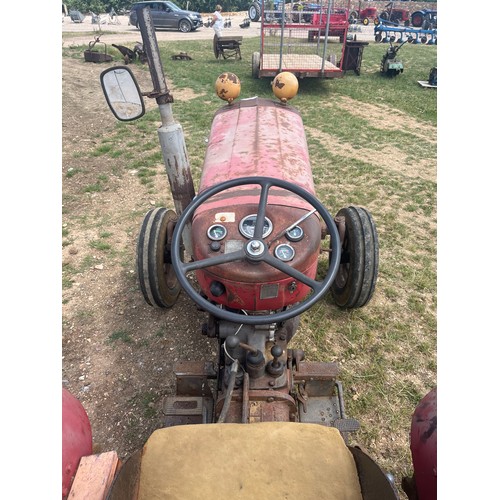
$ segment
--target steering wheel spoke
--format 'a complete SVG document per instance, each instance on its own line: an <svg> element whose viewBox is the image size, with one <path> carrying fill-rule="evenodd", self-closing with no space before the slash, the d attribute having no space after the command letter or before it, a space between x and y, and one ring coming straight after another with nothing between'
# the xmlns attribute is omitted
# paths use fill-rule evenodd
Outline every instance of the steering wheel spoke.
<svg viewBox="0 0 500 500"><path fill-rule="evenodd" d="M242 260L246 257L244 250L241 249L227 254L223 254L218 256L197 261L193 261L188 263L180 263L179 267L185 275L190 271L202 269L219 265L233 262Z"/></svg>
<svg viewBox="0 0 500 500"><path fill-rule="evenodd" d="M269 253L264 257L263 261L287 275L307 285L316 293L321 289L322 283L315 280L309 277L291 266L280 260L274 257Z"/></svg>
<svg viewBox="0 0 500 500"><path fill-rule="evenodd" d="M258 211L256 220L254 234L254 238L261 239L263 238L264 230L265 219L265 215L269 191L272 185L270 182L265 182L261 184L262 189L259 201Z"/></svg>

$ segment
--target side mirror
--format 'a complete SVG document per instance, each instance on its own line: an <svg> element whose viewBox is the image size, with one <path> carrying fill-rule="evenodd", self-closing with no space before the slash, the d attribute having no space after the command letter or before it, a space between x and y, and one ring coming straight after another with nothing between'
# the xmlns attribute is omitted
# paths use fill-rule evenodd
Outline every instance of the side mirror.
<svg viewBox="0 0 500 500"><path fill-rule="evenodd" d="M100 76L101 85L107 102L111 110L117 119L124 121L130 121L138 118L144 115L145 111L145 105L139 87L135 78L130 69L124 66L115 66L103 71Z"/></svg>

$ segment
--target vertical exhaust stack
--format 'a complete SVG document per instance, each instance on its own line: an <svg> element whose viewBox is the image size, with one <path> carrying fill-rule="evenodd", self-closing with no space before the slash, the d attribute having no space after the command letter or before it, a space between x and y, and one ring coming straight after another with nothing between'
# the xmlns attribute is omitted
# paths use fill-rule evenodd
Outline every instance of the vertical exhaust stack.
<svg viewBox="0 0 500 500"><path fill-rule="evenodd" d="M159 108L162 123L158 130L158 134L165 166L177 215L182 213L195 196L195 192L182 127L173 117L172 108L173 98L167 86L165 79L155 32L149 8L148 7L137 10L139 28L142 36L144 49L147 55L154 92L149 93L148 97L155 98ZM183 231L183 243L188 255L192 255L191 227L189 223Z"/></svg>

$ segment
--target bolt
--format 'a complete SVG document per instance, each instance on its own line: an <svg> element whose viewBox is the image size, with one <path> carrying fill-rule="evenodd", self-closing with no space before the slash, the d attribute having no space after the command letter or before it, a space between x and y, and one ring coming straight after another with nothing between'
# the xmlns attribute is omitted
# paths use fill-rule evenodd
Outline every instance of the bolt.
<svg viewBox="0 0 500 500"><path fill-rule="evenodd" d="M275 381L274 380L270 380L272 381L269 381L269 386L274 386L275 385Z"/></svg>
<svg viewBox="0 0 500 500"><path fill-rule="evenodd" d="M267 400L267 402L271 403L274 402L275 398L273 397L268 397Z"/></svg>

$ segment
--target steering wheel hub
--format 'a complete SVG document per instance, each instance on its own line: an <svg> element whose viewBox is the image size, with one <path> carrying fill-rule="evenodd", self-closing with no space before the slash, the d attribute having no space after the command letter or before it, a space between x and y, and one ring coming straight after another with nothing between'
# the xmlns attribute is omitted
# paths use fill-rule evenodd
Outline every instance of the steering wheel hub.
<svg viewBox="0 0 500 500"><path fill-rule="evenodd" d="M260 260L266 250L266 245L260 240L252 240L247 243L245 248L246 254L251 261Z"/></svg>

